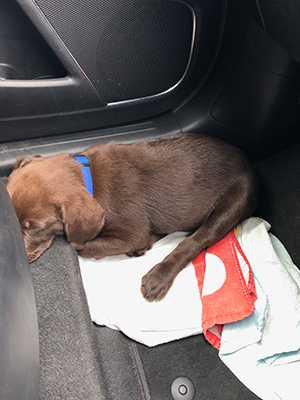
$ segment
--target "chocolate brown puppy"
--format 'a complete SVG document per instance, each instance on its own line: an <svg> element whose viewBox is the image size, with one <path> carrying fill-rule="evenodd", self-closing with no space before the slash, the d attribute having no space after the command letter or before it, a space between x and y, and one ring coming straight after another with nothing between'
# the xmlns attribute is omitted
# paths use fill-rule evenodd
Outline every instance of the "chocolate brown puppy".
<svg viewBox="0 0 300 400"><path fill-rule="evenodd" d="M193 233L178 245L176 249L143 277L141 291L148 301L159 300L165 296L177 274L205 248L219 240L242 220L251 215L257 206L258 199L256 179L252 167L242 152L228 143L204 135L192 134L182 134L176 136L130 144L119 144L111 142L90 147L81 153L88 158L93 186L93 198L86 190L80 165L72 155L66 153L46 158L38 156L20 158L8 180L7 187L20 222L29 261L34 261L49 247L56 236L65 234L66 238L82 257L97 258L124 253L131 255L141 255L150 248L156 240L175 231L188 231Z"/></svg>

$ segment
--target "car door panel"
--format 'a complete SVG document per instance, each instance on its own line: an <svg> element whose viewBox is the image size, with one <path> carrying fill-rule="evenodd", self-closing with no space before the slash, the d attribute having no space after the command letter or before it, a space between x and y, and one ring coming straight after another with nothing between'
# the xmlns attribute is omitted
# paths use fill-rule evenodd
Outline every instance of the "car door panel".
<svg viewBox="0 0 300 400"><path fill-rule="evenodd" d="M206 78L214 63L219 47L225 15L226 1L211 1L209 5L205 1L144 0L124 1L112 0L90 1L86 2L65 0L54 2L43 0L3 0L0 11L6 19L14 20L16 25L25 25L31 36L31 48L27 48L23 32L14 33L14 40L19 50L14 52L14 58L10 59L10 42L4 39L1 64L6 66L0 81L0 124L2 133L0 140L8 140L65 133L102 127L154 116L168 110L189 94L193 88ZM11 35L9 24L1 26L3 37ZM23 62L23 52L31 63ZM211 25L216 27L211 35Z"/></svg>

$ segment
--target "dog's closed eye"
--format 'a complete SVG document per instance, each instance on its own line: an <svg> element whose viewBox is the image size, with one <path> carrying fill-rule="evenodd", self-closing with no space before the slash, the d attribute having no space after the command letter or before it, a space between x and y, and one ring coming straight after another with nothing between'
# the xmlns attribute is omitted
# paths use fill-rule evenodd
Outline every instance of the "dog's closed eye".
<svg viewBox="0 0 300 400"><path fill-rule="evenodd" d="M31 227L31 223L28 221L27 221L23 223L23 228L25 229L29 229Z"/></svg>

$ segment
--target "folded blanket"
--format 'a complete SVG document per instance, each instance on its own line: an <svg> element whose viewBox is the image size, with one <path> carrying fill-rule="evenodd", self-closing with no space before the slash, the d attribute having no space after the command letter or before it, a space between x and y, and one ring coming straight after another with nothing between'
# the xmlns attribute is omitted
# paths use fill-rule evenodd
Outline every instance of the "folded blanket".
<svg viewBox="0 0 300 400"><path fill-rule="evenodd" d="M140 290L141 279L153 266L159 262L168 254L186 237L186 233L178 232L167 236L154 244L153 248L140 258L130 258L125 255L109 257L99 260L94 260L79 258L82 277L86 293L92 320L97 324L120 330L133 339L149 346L153 346L203 332L209 341L219 349L221 334L223 324L242 319L250 315L253 311L256 297L251 268L236 238L234 230L222 240L201 254L178 275L166 297L158 302L149 303L142 296Z"/></svg>
<svg viewBox="0 0 300 400"><path fill-rule="evenodd" d="M178 275L166 297L159 302L148 303L143 297L140 291L141 279L153 266L159 262L177 246L186 236L182 231L167 236L159 241L143 256L136 258L128 257L124 255L108 257L100 260L95 260L79 258L81 272L92 320L97 324L120 330L133 339L149 346L153 346L192 335L202 333L202 325L201 321L202 307L194 268L191 263Z"/></svg>
<svg viewBox="0 0 300 400"><path fill-rule="evenodd" d="M96 324L105 326L123 331L126 335L148 346L152 346L204 332L205 336L215 347L219 348L223 324L243 319L253 313L256 296L251 268L236 238L235 232L233 231L222 240L203 252L178 275L166 297L158 302L149 303L142 296L140 290L141 279L153 266L159 262L177 246L187 235L181 231L167 236L154 244L153 248L140 258L130 258L125 255L109 257L99 260L84 259L79 257L80 268L92 319Z"/></svg>
<svg viewBox="0 0 300 400"><path fill-rule="evenodd" d="M249 261L253 272L257 295L254 312L244 320L224 325L221 341L220 356L223 361L243 383L264 400L282 399L287 400L294 400L299 398L300 355L300 273L293 263L282 244L272 235L268 231L270 227L267 223L257 218L252 218L241 223L241 245Z"/></svg>

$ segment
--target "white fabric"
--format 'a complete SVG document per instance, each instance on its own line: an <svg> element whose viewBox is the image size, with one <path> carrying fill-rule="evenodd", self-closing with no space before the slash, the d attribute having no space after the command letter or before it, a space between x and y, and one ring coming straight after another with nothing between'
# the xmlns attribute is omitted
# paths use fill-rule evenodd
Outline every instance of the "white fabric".
<svg viewBox="0 0 300 400"><path fill-rule="evenodd" d="M98 260L79 258L80 268L92 319L96 324L105 326L123 331L129 337L149 346L153 346L192 335L202 333L201 319L202 309L197 282L193 265L189 264L177 277L166 297L159 302L148 303L143 297L140 291L141 279L152 267L158 263L177 246L177 244L185 238L185 233L179 232L167 236L156 243L145 255L135 258L124 255L108 257Z"/></svg>

